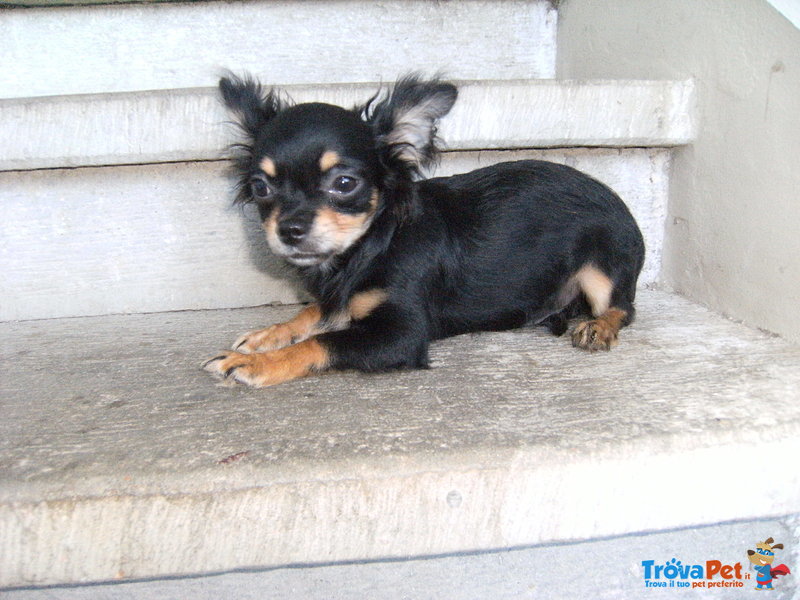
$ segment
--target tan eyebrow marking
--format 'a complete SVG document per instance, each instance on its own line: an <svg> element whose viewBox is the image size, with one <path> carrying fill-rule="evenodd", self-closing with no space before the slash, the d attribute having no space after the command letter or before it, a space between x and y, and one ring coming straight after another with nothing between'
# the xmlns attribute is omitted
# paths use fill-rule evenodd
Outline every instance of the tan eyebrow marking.
<svg viewBox="0 0 800 600"><path fill-rule="evenodd" d="M274 162L270 157L266 157L259 163L259 167L269 176L272 177L276 177L277 173L276 167Z"/></svg>
<svg viewBox="0 0 800 600"><path fill-rule="evenodd" d="M326 172L334 166L340 162L340 156L334 151L325 151L321 156L319 160L319 164L321 172Z"/></svg>

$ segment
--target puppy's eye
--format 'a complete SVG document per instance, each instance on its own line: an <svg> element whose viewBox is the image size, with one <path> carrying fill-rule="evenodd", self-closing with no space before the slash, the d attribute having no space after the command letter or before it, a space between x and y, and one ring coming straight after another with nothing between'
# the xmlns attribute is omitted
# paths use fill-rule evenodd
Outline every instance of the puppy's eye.
<svg viewBox="0 0 800 600"><path fill-rule="evenodd" d="M258 200L264 200L269 198L274 193L271 187L262 177L253 177L250 181L251 192L254 198Z"/></svg>
<svg viewBox="0 0 800 600"><path fill-rule="evenodd" d="M343 195L351 193L359 187L360 180L354 177L342 175L336 178L330 186L329 191L335 194Z"/></svg>

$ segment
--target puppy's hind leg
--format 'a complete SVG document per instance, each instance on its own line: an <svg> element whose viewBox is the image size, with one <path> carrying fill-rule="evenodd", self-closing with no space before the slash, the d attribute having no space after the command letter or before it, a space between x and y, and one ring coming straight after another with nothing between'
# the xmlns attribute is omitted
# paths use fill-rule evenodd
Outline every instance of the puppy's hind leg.
<svg viewBox="0 0 800 600"><path fill-rule="evenodd" d="M572 345L590 351L609 350L617 343L619 330L632 320L634 311L632 302L628 300L620 290L616 289L613 280L601 270L592 264L586 264L575 274L574 279L589 304L594 319L579 323L572 332Z"/></svg>

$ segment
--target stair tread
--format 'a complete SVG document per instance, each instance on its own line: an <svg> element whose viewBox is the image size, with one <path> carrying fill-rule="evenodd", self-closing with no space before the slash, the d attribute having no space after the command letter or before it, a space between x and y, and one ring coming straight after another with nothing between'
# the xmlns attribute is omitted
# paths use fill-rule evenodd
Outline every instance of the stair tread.
<svg viewBox="0 0 800 600"><path fill-rule="evenodd" d="M386 532L392 530L391 555L410 555L520 545L785 514L800 501L800 473L775 459L794 455L800 445L800 349L779 338L736 324L672 294L641 290L637 322L622 332L619 346L609 353L587 354L537 328L462 336L434 343L430 370L382 374L332 373L257 390L215 384L198 366L240 332L291 316L297 308L289 306L0 323L4 372L0 387L0 520L7 524L0 548L41 548L42 560L15 563L7 575L45 583L109 578L122 559L133 577L305 562L387 557ZM32 535L38 528L84 532L87 551L61 554L51 537ZM213 525L227 532L187 558L175 544L219 534ZM137 558L132 560L118 538L135 526ZM685 486L666 512L653 509L672 486ZM268 548L254 538L268 533L276 542Z"/></svg>
<svg viewBox="0 0 800 600"><path fill-rule="evenodd" d="M239 451L248 451L246 464L268 468L295 460L316 461L458 451L470 448L540 446L592 450L615 444L667 438L701 430L713 446L713 435L748 440L752 429L800 423L800 349L781 339L731 322L674 295L642 289L636 323L622 332L620 345L609 353L588 354L574 350L565 337L556 338L537 328L459 336L432 344L432 369L383 374L331 373L259 390L218 385L198 368L202 361L227 346L240 332L289 318L298 308L292 306L180 312L0 323L4 372L0 388L5 414L0 426L4 484L0 497L10 492L12 482L24 488L28 482L62 484L74 475L112 477L122 473L179 473L203 468Z"/></svg>

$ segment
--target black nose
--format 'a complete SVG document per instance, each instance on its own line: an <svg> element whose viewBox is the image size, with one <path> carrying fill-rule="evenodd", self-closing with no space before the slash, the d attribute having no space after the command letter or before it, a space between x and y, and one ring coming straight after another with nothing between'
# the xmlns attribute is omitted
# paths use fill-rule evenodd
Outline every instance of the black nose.
<svg viewBox="0 0 800 600"><path fill-rule="evenodd" d="M291 220L280 223L278 227L278 234L281 241L285 244L294 246L303 241L307 234L307 225L296 221Z"/></svg>

